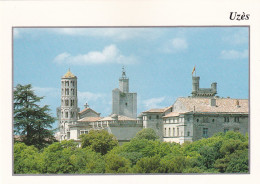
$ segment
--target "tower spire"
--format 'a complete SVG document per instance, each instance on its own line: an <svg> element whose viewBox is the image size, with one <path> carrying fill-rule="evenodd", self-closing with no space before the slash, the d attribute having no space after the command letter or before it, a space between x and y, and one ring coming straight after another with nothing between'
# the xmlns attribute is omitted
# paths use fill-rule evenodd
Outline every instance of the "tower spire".
<svg viewBox="0 0 260 184"><path fill-rule="evenodd" d="M126 74L125 69L123 64L122 69L122 78L126 78Z"/></svg>

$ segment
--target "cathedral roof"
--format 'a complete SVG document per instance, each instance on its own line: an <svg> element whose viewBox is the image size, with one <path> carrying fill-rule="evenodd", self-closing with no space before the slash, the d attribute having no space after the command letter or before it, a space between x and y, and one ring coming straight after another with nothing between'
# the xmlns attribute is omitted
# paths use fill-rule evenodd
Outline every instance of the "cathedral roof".
<svg viewBox="0 0 260 184"><path fill-rule="evenodd" d="M195 98L187 97L189 98L179 97L174 104L174 112L190 112L211 113L248 113L249 110L248 101L247 99L242 99L222 98L214 98L215 102L215 105L211 105L211 100L213 99L207 98Z"/></svg>
<svg viewBox="0 0 260 184"><path fill-rule="evenodd" d="M80 114L87 111L91 111L96 114L99 115L101 114L99 113L98 113L92 109L88 107L79 112L79 114Z"/></svg>
<svg viewBox="0 0 260 184"><path fill-rule="evenodd" d="M76 78L76 77L70 70L70 68L67 72L62 78Z"/></svg>
<svg viewBox="0 0 260 184"><path fill-rule="evenodd" d="M163 117L176 117L180 115L180 113L178 112L172 112L170 113Z"/></svg>
<svg viewBox="0 0 260 184"><path fill-rule="evenodd" d="M101 117L84 117L84 118L77 120L80 122L95 122L103 118Z"/></svg>

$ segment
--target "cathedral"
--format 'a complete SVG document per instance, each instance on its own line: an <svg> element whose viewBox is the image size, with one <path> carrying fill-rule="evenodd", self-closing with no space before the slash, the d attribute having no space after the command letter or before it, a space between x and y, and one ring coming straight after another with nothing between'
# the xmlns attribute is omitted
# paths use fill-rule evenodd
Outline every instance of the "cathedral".
<svg viewBox="0 0 260 184"><path fill-rule="evenodd" d="M248 133L248 128L249 124L248 119L249 112L248 99L242 99L224 98L217 96L217 82L212 83L210 88L200 88L199 83L201 77L192 75L192 89L191 96L187 97L180 97L170 106L160 109L150 109L141 113L137 117L137 93L129 92L129 79L126 75L124 68L122 68L122 75L119 79L119 88L112 89L112 112L110 116L106 117L101 117L99 113L92 109L86 104L84 109L80 111L78 107L77 88L77 77L69 70L61 79L61 106L57 108L57 114L59 126L59 131L57 135L58 140L73 140L80 144L79 135L86 134L93 129L97 130L104 129L116 136L120 144L130 141L138 132L144 128L153 128L161 141L181 143L195 141L204 138L210 137L219 132L238 131L244 134Z"/></svg>

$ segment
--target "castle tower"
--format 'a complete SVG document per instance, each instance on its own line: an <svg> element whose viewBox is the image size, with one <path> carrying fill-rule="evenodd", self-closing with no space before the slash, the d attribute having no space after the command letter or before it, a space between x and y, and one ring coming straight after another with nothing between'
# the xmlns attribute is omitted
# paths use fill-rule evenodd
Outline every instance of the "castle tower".
<svg viewBox="0 0 260 184"><path fill-rule="evenodd" d="M192 76L192 95L194 96L197 92L198 90L199 92L199 83L200 77L198 76Z"/></svg>
<svg viewBox="0 0 260 184"><path fill-rule="evenodd" d="M119 90L125 93L128 93L129 91L129 80L126 76L126 74L123 66L122 71L122 76L123 77L119 78Z"/></svg>
<svg viewBox="0 0 260 184"><path fill-rule="evenodd" d="M123 115L128 117L135 118L137 117L137 93L130 93L129 90L129 80L126 76L126 73L123 66L122 71L122 75L119 79L119 89L117 88L112 91L112 114Z"/></svg>
<svg viewBox="0 0 260 184"><path fill-rule="evenodd" d="M61 97L60 116L60 120L59 124L61 140L68 139L70 139L70 134L68 125L76 122L78 118L78 110L77 91L77 77L71 73L70 68L67 73L61 78Z"/></svg>
<svg viewBox="0 0 260 184"><path fill-rule="evenodd" d="M214 82L211 84L211 88L200 88L199 81L200 81L200 77L198 76L192 76L192 97L197 97L210 98L214 97L217 93L217 84L218 83Z"/></svg>

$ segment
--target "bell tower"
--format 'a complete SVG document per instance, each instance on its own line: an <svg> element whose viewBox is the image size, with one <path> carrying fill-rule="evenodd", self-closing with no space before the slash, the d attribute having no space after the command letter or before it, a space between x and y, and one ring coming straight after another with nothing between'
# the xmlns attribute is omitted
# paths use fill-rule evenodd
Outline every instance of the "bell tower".
<svg viewBox="0 0 260 184"><path fill-rule="evenodd" d="M60 116L60 121L59 125L60 131L61 140L70 139L70 131L68 125L71 124L76 123L76 122L78 118L78 109L77 90L77 77L71 73L70 68L67 73L61 78L61 97Z"/></svg>

